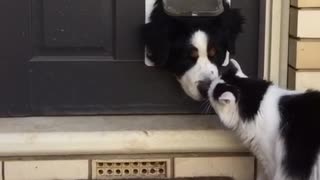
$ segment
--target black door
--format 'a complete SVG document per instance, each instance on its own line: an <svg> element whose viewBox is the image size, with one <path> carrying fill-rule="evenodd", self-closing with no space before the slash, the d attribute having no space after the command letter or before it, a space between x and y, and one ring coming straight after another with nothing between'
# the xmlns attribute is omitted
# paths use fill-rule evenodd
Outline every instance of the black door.
<svg viewBox="0 0 320 180"><path fill-rule="evenodd" d="M144 49L139 39L139 26L145 22L145 0L23 0L1 0L0 5L0 83L0 116L36 115L115 114L150 114L197 113L201 111L201 107L186 96L170 74L146 67L143 62ZM239 61L246 64L244 68L251 75L257 75L258 39L259 12L257 8L260 4L255 0L233 1L233 6L245 8L244 12L247 18L246 33L240 38L238 53Z"/></svg>

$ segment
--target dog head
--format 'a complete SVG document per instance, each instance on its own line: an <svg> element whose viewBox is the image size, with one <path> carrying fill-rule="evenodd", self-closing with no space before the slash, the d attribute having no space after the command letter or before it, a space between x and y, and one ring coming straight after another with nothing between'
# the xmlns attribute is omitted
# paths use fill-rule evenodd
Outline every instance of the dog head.
<svg viewBox="0 0 320 180"><path fill-rule="evenodd" d="M162 0L157 0L150 17L150 22L144 25L143 30L143 36L146 47L147 56L153 65L166 69L175 74L183 89L192 99L200 101L204 98L201 94L201 85L211 81L215 78L219 76L219 72L221 67L228 65L230 57L235 56L235 42L239 34L242 30L242 25L245 20L238 9L231 9L228 3L224 1L224 11L221 15L213 17L187 17L179 18L170 16L165 13Z"/></svg>

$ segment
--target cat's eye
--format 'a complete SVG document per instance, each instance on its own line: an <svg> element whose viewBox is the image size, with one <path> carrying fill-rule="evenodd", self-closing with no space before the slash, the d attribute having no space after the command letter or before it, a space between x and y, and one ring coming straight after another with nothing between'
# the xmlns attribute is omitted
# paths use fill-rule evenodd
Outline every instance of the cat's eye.
<svg viewBox="0 0 320 180"><path fill-rule="evenodd" d="M193 49L191 52L190 56L194 59L198 59L199 55L199 53L197 49Z"/></svg>
<svg viewBox="0 0 320 180"><path fill-rule="evenodd" d="M213 57L216 55L216 49L214 48L210 48L208 51L208 57L212 58Z"/></svg>

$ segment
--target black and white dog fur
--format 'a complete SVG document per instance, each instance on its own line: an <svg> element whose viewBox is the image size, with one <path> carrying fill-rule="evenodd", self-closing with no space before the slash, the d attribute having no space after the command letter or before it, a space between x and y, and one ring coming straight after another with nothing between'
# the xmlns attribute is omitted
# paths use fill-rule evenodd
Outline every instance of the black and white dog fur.
<svg viewBox="0 0 320 180"><path fill-rule="evenodd" d="M164 9L164 5L162 0L156 0L152 11L148 23L143 26L142 34L147 51L147 56L152 64L156 66L161 67L173 73L177 78L187 95L196 100L202 100L203 98L198 87L199 83L206 81L210 81L219 76L219 70L222 66L226 66L229 62L229 58L235 56L235 42L239 34L242 30L244 19L238 9L231 9L228 0L224 0L224 11L221 15L214 17L187 17L179 18L167 15Z"/></svg>
<svg viewBox="0 0 320 180"><path fill-rule="evenodd" d="M319 160L320 136L320 92L311 90L303 92L292 91L280 88L267 81L249 78L246 78L242 72L240 66L234 61L232 61L236 67L216 79L211 84L208 93L209 99L213 108L214 108L224 125L232 129L239 135L241 140L251 149L263 166L266 174L270 180L320 180L320 164Z"/></svg>

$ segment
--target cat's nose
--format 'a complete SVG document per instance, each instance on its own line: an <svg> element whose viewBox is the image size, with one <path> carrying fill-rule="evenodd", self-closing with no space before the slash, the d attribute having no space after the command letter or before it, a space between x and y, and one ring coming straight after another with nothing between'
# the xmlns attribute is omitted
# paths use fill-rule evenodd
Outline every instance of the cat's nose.
<svg viewBox="0 0 320 180"><path fill-rule="evenodd" d="M198 90L203 98L208 98L208 91L210 87L212 81L209 79L204 79L206 80L199 81L198 84Z"/></svg>

